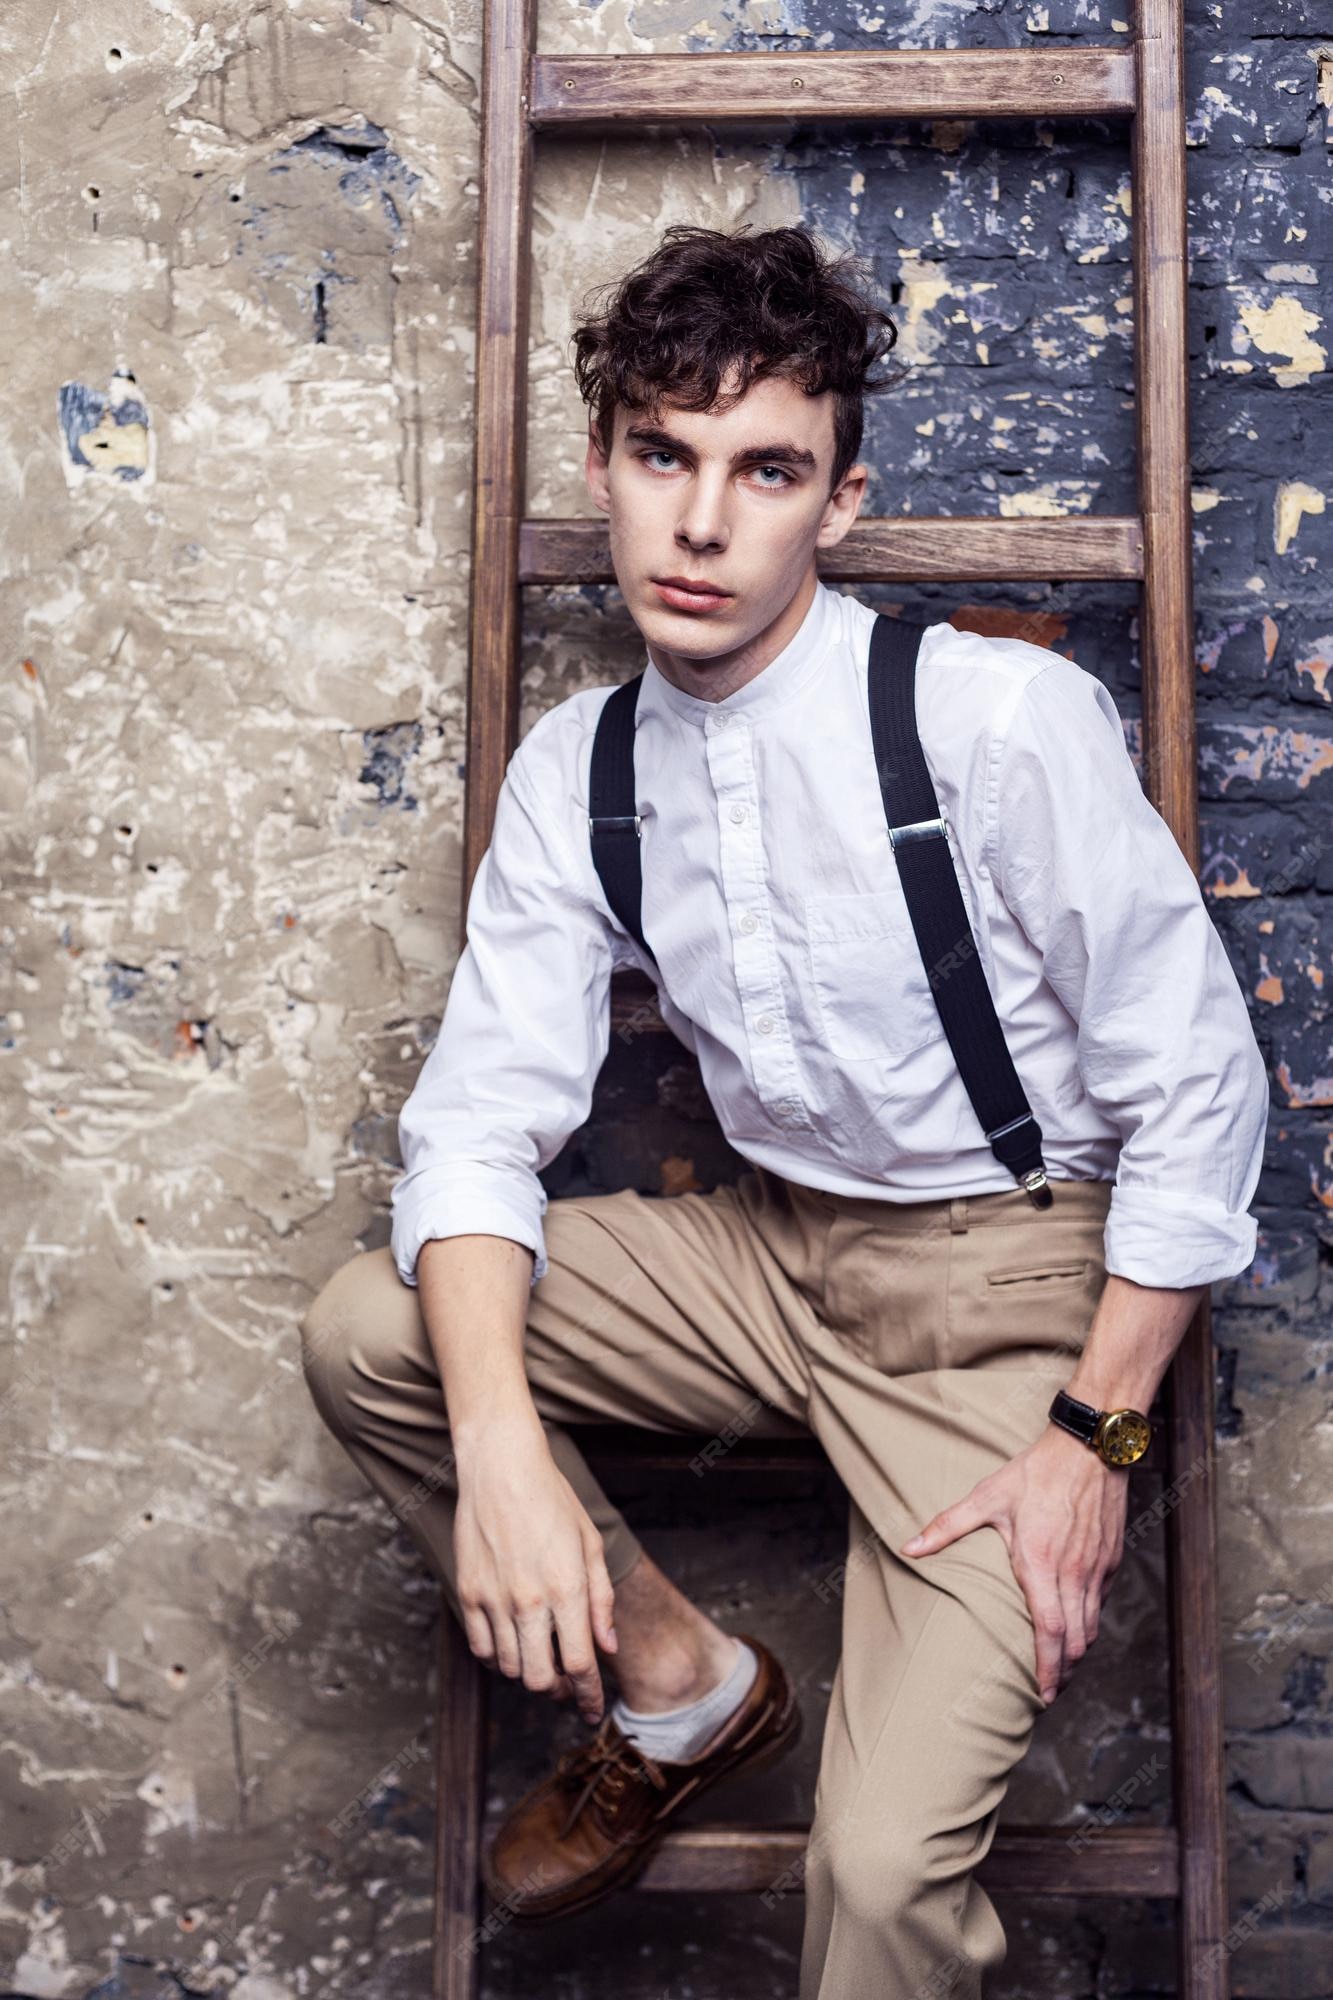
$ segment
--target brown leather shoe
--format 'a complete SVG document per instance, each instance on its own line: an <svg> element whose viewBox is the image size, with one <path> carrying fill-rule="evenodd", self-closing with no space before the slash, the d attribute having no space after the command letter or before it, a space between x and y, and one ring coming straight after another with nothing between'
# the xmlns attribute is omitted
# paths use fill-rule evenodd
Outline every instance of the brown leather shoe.
<svg viewBox="0 0 1333 2000"><path fill-rule="evenodd" d="M553 1771L509 1810L481 1859L487 1892L514 1918L534 1923L578 1911L625 1886L644 1869L680 1809L726 1775L767 1767L793 1746L801 1733L802 1715L784 1668L764 1644L751 1634L738 1634L755 1652L759 1668L745 1698L701 1752L688 1761L655 1761L621 1731L608 1710L592 1739L561 1755Z"/></svg>

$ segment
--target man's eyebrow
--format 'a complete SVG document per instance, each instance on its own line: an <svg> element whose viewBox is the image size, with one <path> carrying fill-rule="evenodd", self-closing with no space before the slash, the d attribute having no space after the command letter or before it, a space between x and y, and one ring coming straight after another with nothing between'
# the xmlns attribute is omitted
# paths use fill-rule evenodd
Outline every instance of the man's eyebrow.
<svg viewBox="0 0 1333 2000"><path fill-rule="evenodd" d="M810 469L816 468L817 460L814 452L787 441L745 447L732 455L731 465L746 463L781 464ZM678 455L693 456L692 449L687 442L664 430L648 426L634 425L627 428L625 438L627 442L642 444Z"/></svg>

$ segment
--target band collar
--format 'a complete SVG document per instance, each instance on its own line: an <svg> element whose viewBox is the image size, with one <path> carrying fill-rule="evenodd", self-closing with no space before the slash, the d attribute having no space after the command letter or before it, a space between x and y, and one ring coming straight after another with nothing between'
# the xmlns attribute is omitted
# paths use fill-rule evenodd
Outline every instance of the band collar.
<svg viewBox="0 0 1333 2000"><path fill-rule="evenodd" d="M645 651L646 664L640 702L656 700L682 718L701 727L712 717L740 713L753 721L776 709L811 680L823 663L838 632L838 596L821 582L817 582L814 597L798 630L772 661L750 680L721 699L712 700L685 692L665 677Z"/></svg>

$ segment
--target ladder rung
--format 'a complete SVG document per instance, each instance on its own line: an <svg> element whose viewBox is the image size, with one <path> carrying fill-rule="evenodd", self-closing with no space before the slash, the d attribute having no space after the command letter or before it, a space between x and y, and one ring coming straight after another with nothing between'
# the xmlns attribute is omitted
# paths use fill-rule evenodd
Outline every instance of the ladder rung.
<svg viewBox="0 0 1333 2000"><path fill-rule="evenodd" d="M1105 1894L1126 1897L1177 1897L1179 1893L1179 1833L1175 1827L1132 1827L1091 1823L1084 1827L1000 1827L986 1856L976 1869L976 1879L988 1892L1067 1895ZM801 1864L811 1829L803 1826L752 1826L718 1822L676 1828L670 1832L631 1888L662 1893L732 1892L779 1895L803 1892L804 1870ZM488 1847L501 1820L497 1815L484 1826L483 1837Z"/></svg>
<svg viewBox="0 0 1333 2000"><path fill-rule="evenodd" d="M683 123L805 119L856 120L1133 115L1136 103L1135 58L1130 47L1103 48L839 51L805 53L535 55L531 62L529 118L534 126L652 121Z"/></svg>
<svg viewBox="0 0 1333 2000"><path fill-rule="evenodd" d="M902 517L864 520L819 561L820 576L829 581L1137 580L1143 576L1143 524L1134 516L1084 515L1048 518ZM520 526L518 580L528 584L589 584L615 581L604 522L591 519L527 519Z"/></svg>

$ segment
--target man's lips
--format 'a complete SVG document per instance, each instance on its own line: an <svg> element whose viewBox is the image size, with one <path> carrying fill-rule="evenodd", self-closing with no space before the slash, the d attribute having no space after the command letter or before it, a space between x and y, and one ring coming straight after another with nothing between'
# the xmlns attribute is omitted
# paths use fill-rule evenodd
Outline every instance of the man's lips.
<svg viewBox="0 0 1333 2000"><path fill-rule="evenodd" d="M730 602L732 594L706 581L673 576L666 578L653 578L653 584L663 601L675 608L690 611L714 610Z"/></svg>

